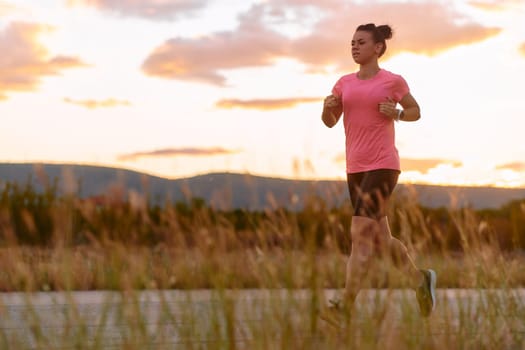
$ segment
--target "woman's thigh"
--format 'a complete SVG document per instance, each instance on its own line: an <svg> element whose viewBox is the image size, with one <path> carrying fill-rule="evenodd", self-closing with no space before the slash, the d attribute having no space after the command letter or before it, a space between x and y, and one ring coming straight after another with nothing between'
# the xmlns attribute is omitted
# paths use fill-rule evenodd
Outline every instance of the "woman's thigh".
<svg viewBox="0 0 525 350"><path fill-rule="evenodd" d="M347 174L347 180L350 197L354 211L354 215L369 217L378 220L385 216L387 203L397 183L400 171L388 169L379 169L360 173Z"/></svg>

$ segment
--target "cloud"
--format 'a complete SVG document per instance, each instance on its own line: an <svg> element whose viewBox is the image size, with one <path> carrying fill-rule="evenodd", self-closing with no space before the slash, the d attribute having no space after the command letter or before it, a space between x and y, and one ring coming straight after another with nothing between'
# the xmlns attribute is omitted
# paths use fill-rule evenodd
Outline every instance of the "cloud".
<svg viewBox="0 0 525 350"><path fill-rule="evenodd" d="M67 97L63 99L64 102L84 107L89 109L104 108L108 108L120 106L129 106L132 104L126 100L119 100L111 98L103 100L75 100Z"/></svg>
<svg viewBox="0 0 525 350"><path fill-rule="evenodd" d="M334 157L333 161L336 163L342 163L346 162L346 157L345 153L340 153Z"/></svg>
<svg viewBox="0 0 525 350"><path fill-rule="evenodd" d="M228 99L223 99L216 102L216 107L226 109L240 108L243 109L271 110L292 108L299 104L306 103L319 102L322 98L314 97L300 97L296 98L268 99L254 99L250 100Z"/></svg>
<svg viewBox="0 0 525 350"><path fill-rule="evenodd" d="M50 32L53 28L49 26L39 24L19 22L13 22L0 33L0 99L6 99L9 92L19 92L34 91L38 86L43 77L48 76L59 75L62 71L71 68L86 66L81 60L75 57L60 55L50 57L47 49L37 42L39 35L46 32Z"/></svg>
<svg viewBox="0 0 525 350"><path fill-rule="evenodd" d="M120 155L116 158L120 161L133 161L139 158L148 157L166 157L189 156L207 156L228 155L240 152L236 150L230 150L219 147L215 147L213 148L171 148L161 149L150 151L138 152L127 154Z"/></svg>
<svg viewBox="0 0 525 350"><path fill-rule="evenodd" d="M209 0L121 0L67 0L67 6L86 6L93 7L99 10L123 16L140 17L142 18L168 20L183 16L205 7Z"/></svg>
<svg viewBox="0 0 525 350"><path fill-rule="evenodd" d="M394 33L393 40L387 42L387 51L383 59L387 59L392 56L401 52L409 52L432 56L461 45L465 45L485 40L500 33L502 29L493 27L485 27L456 11L454 7L442 2L422 2L388 3L367 2L366 4L348 4L339 8L334 6L333 12L317 23L311 34L293 42L293 53L303 62L315 66L334 64L343 69L349 65L350 57L350 45L351 37L357 26L364 23L389 24L393 27Z"/></svg>
<svg viewBox="0 0 525 350"><path fill-rule="evenodd" d="M521 55L525 57L525 42L519 47L519 51Z"/></svg>
<svg viewBox="0 0 525 350"><path fill-rule="evenodd" d="M376 2L360 4L338 1L320 2L315 3L299 0L277 1L273 0L255 5L239 16L239 25L236 30L213 33L207 36L198 38L171 38L153 50L143 62L142 70L147 75L169 79L189 80L225 86L226 79L224 71L231 69L269 65L281 58L293 59L306 65L308 71L322 71L327 66L335 66L342 71L352 65L349 49L351 37L357 25L373 21L378 24L391 23L395 31L394 40L389 43L386 58L402 52L412 52L417 54L434 55L458 46L482 41L500 33L500 28L486 27L458 12L450 4L429 2L385 3ZM278 30L292 24L288 17L290 13L303 14L292 17L297 21L309 22L310 31L293 38L285 35L283 30ZM319 15L307 15L312 12Z"/></svg>
<svg viewBox="0 0 525 350"><path fill-rule="evenodd" d="M525 172L525 162L512 162L514 163L509 163L500 165L496 167L496 170L510 170L518 172Z"/></svg>
<svg viewBox="0 0 525 350"><path fill-rule="evenodd" d="M469 1L468 4L476 8L487 11L492 12L498 12L507 10L511 9L516 6L523 5L523 0L485 0L481 1L477 0L475 1Z"/></svg>
<svg viewBox="0 0 525 350"><path fill-rule="evenodd" d="M427 173L431 169L438 167L440 165L451 165L456 168L460 167L464 164L458 161L438 159L419 159L401 158L400 163L401 161L401 169L404 171L417 171L423 174Z"/></svg>
<svg viewBox="0 0 525 350"><path fill-rule="evenodd" d="M3 16L10 14L17 11L19 9L13 5L9 3L4 1L0 1L0 17Z"/></svg>
<svg viewBox="0 0 525 350"><path fill-rule="evenodd" d="M452 160L436 159L421 159L401 158L400 161L402 171L416 171L425 174L430 170L437 167L441 165L450 165L455 168L461 167L464 164L461 162ZM343 163L346 161L346 157L344 153L342 153L337 155L333 160L337 163Z"/></svg>
<svg viewBox="0 0 525 350"><path fill-rule="evenodd" d="M173 38L158 47L147 57L142 66L143 72L148 75L164 78L205 82L217 85L224 85L226 79L219 71L238 68L271 65L276 59L287 55L288 40L284 36L266 29L255 17L254 20L244 19L236 32L218 32L205 37L195 39Z"/></svg>

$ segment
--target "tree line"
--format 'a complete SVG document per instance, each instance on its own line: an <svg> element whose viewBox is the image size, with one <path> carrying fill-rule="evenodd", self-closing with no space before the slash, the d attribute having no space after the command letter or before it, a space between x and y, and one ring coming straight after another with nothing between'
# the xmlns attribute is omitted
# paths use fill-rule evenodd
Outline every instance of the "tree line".
<svg viewBox="0 0 525 350"><path fill-rule="evenodd" d="M313 246L317 249L338 247L343 252L349 252L351 242L348 234L352 216L352 209L349 201L334 207L329 205L320 197L314 195L306 199L304 207L298 211L292 211L285 208L273 208L257 211L238 209L220 210L210 207L201 197L173 203L155 204L146 197L137 194L114 191L98 197L80 198L74 194L59 194L56 183L49 185L43 190L37 190L29 181L25 186L14 183L4 183L0 193L0 246L13 244L50 247L60 244L71 245L94 244L109 241L116 241L130 244L155 246L161 244L179 245L183 247L199 247L208 246L212 249L235 249L253 247L302 249ZM525 250L525 199L513 201L497 209L475 210L471 208L429 208L421 206L412 198L394 197L389 207L389 217L394 235L400 237L423 250L434 251L442 250L459 252L481 245L496 246L503 251Z"/></svg>

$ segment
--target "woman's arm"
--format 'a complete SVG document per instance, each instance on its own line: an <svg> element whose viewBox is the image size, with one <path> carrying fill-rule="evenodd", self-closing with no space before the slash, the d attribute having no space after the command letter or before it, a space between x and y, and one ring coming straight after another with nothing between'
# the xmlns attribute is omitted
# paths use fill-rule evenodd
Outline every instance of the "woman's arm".
<svg viewBox="0 0 525 350"><path fill-rule="evenodd" d="M414 97L409 93L408 93L398 102L403 108L400 113L398 113L399 117L398 120L407 121L417 121L421 117L420 113L420 109L418 104Z"/></svg>
<svg viewBox="0 0 525 350"><path fill-rule="evenodd" d="M323 108L322 116L322 120L327 127L331 128L337 123L341 116L343 111L343 107L341 102L339 98L338 98L333 95L330 95L325 98Z"/></svg>

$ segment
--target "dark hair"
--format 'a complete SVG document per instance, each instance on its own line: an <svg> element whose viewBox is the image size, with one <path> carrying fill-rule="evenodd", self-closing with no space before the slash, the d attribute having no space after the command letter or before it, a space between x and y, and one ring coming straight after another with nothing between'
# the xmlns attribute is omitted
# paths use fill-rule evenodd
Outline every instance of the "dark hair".
<svg viewBox="0 0 525 350"><path fill-rule="evenodd" d="M379 54L379 58L383 55L386 50L386 40L391 39L393 34L392 28L388 25L381 25L377 26L373 23L369 23L367 24L359 25L355 31L365 31L371 33L375 43L383 43L383 48Z"/></svg>

